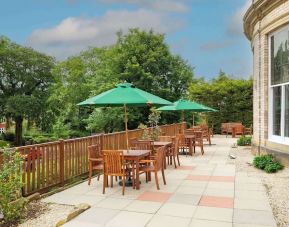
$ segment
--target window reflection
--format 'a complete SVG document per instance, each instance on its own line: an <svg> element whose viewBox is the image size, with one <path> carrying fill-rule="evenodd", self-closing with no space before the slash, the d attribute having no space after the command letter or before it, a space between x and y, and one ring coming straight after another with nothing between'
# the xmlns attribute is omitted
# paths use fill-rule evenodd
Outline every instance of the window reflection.
<svg viewBox="0 0 289 227"><path fill-rule="evenodd" d="M278 87L274 87L273 90L273 135L281 136L281 101L281 88L280 86Z"/></svg>
<svg viewBox="0 0 289 227"><path fill-rule="evenodd" d="M285 128L285 137L289 137L289 85L286 85L285 88L285 126L284 124Z"/></svg>

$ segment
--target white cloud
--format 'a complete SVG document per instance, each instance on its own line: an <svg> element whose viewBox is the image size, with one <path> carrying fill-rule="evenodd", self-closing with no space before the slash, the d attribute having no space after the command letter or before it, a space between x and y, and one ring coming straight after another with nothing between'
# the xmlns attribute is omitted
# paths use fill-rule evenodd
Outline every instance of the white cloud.
<svg viewBox="0 0 289 227"><path fill-rule="evenodd" d="M234 35L243 35L243 17L245 14L247 10L250 6L252 4L252 0L246 0L243 6L236 11L233 16L232 19L228 25L228 26L227 30L229 34Z"/></svg>
<svg viewBox="0 0 289 227"><path fill-rule="evenodd" d="M152 29L163 33L168 32L177 28L182 25L179 22L170 20L169 19L166 14L162 14L147 10L141 9L136 11L109 11L101 17L92 18L74 17L66 18L57 25L55 27L39 29L33 31L28 38L27 45L32 47L40 51L56 57L58 59L63 59L67 57L78 53L92 46L100 47L113 44L116 40L116 32L121 30L125 33L130 28L140 28L144 30L148 30Z"/></svg>
<svg viewBox="0 0 289 227"><path fill-rule="evenodd" d="M98 0L104 3L124 3L136 5L142 8L144 8L158 11L173 12L184 12L188 11L188 7L186 5L187 0Z"/></svg>

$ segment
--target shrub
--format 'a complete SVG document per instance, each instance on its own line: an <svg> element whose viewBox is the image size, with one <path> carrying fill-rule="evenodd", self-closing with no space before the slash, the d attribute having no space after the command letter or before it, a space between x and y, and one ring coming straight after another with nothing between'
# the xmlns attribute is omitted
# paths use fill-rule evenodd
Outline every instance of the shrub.
<svg viewBox="0 0 289 227"><path fill-rule="evenodd" d="M255 157L253 161L253 165L257 168L264 170L268 173L274 173L278 171L279 170L283 169L283 165L276 161L273 155L269 154L270 155L263 155Z"/></svg>
<svg viewBox="0 0 289 227"><path fill-rule="evenodd" d="M25 208L25 200L22 198L21 191L22 184L21 179L21 172L19 171L19 167L22 166L23 159L20 153L16 151L10 152L12 151L4 150L3 153L3 164L0 168L0 211L3 213L5 221L11 221L16 220L21 217Z"/></svg>
<svg viewBox="0 0 289 227"><path fill-rule="evenodd" d="M278 171L278 170L282 170L284 168L282 164L281 166L281 164L277 162L272 162L274 163L271 163L267 165L266 166L264 170L268 173L274 173Z"/></svg>
<svg viewBox="0 0 289 227"><path fill-rule="evenodd" d="M15 133L13 132L6 132L3 134L3 138L5 141L14 142L15 138Z"/></svg>
<svg viewBox="0 0 289 227"><path fill-rule="evenodd" d="M251 145L252 137L251 136L245 137L247 136L242 136L238 139L237 144L239 146L247 146Z"/></svg>
<svg viewBox="0 0 289 227"><path fill-rule="evenodd" d="M1 140L0 141L0 148L3 148L9 146L9 143L5 141Z"/></svg>

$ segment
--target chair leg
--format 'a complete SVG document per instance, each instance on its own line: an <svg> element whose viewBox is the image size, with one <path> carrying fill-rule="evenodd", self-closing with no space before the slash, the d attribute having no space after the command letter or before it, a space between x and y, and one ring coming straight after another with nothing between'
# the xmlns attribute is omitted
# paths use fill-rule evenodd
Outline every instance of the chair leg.
<svg viewBox="0 0 289 227"><path fill-rule="evenodd" d="M107 184L107 177L104 173L103 182L103 194L105 194L105 188Z"/></svg>
<svg viewBox="0 0 289 227"><path fill-rule="evenodd" d="M92 173L92 164L90 161L89 166L89 176L88 185L92 184L91 183Z"/></svg>
<svg viewBox="0 0 289 227"><path fill-rule="evenodd" d="M172 156L175 168L177 168L176 161L176 159L174 155Z"/></svg>
<svg viewBox="0 0 289 227"><path fill-rule="evenodd" d="M125 176L123 176L122 179L122 195L124 195L125 187Z"/></svg>
<svg viewBox="0 0 289 227"><path fill-rule="evenodd" d="M110 177L110 183L112 189L113 187L113 176Z"/></svg>
<svg viewBox="0 0 289 227"><path fill-rule="evenodd" d="M97 177L97 181L99 181L100 177L100 172Z"/></svg>
<svg viewBox="0 0 289 227"><path fill-rule="evenodd" d="M204 149L202 144L201 146L201 150L202 156L204 153Z"/></svg>
<svg viewBox="0 0 289 227"><path fill-rule="evenodd" d="M177 158L178 164L180 167L179 155L177 153Z"/></svg>
<svg viewBox="0 0 289 227"><path fill-rule="evenodd" d="M158 190L160 190L159 184L158 180L157 171L155 171L155 181L157 189Z"/></svg>
<svg viewBox="0 0 289 227"><path fill-rule="evenodd" d="M165 174L164 173L164 169L162 167L162 171L161 169L163 179L164 185L166 185Z"/></svg>

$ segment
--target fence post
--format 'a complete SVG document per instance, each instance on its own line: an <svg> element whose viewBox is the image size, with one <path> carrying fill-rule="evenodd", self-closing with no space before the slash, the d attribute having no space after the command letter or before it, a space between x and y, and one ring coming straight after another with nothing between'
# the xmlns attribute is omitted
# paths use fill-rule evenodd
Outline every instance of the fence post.
<svg viewBox="0 0 289 227"><path fill-rule="evenodd" d="M59 140L60 156L60 179L61 185L64 185L64 140L62 139L60 140Z"/></svg>

